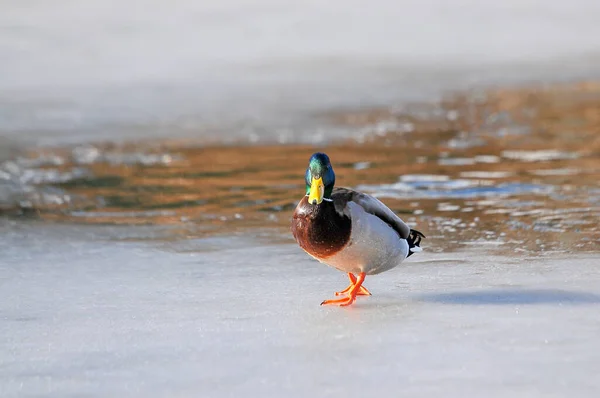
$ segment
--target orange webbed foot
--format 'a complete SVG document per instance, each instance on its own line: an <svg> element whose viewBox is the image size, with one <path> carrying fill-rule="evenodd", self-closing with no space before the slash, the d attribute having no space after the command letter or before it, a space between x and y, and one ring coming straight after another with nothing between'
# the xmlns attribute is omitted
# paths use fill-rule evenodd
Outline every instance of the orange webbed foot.
<svg viewBox="0 0 600 398"><path fill-rule="evenodd" d="M356 297L361 291L361 295L365 295L361 289L364 280L366 275L364 272L359 274L358 278L350 273L348 274L350 279L353 284L343 291L338 293L342 294L347 293L347 297L336 299L326 300L321 303L321 305L332 305L347 306L353 304L356 299ZM366 294L370 295L370 292L364 288L363 288Z"/></svg>
<svg viewBox="0 0 600 398"><path fill-rule="evenodd" d="M320 304L323 305L333 305L346 306L350 305L355 301L356 297L356 296L353 297L349 296L344 298L336 299L325 300Z"/></svg>

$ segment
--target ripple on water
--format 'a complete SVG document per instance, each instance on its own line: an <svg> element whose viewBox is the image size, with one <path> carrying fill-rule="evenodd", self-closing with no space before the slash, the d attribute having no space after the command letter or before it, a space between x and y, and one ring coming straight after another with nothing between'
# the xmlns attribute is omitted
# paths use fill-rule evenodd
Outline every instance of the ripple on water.
<svg viewBox="0 0 600 398"><path fill-rule="evenodd" d="M513 172L503 171L469 171L465 172L461 172L459 176L465 178L486 179L497 179L506 178L515 174Z"/></svg>
<svg viewBox="0 0 600 398"><path fill-rule="evenodd" d="M565 176L581 174L584 171L576 168L561 168L557 169L549 169L533 170L529 170L529 173L539 176Z"/></svg>
<svg viewBox="0 0 600 398"><path fill-rule="evenodd" d="M166 153L146 153L139 151L104 151L92 145L86 145L72 149L70 157L52 153L39 153L30 157L20 157L0 163L0 210L16 211L23 209L56 207L76 204L81 205L93 205L93 201L69 193L61 188L77 182L96 180L90 166L99 163L107 163L113 165L168 165L179 158Z"/></svg>
<svg viewBox="0 0 600 398"><path fill-rule="evenodd" d="M553 187L539 184L512 182L497 184L493 180L479 179L454 179L444 175L420 175L414 174L402 176L397 183L391 184L368 185L364 184L356 187L360 190L365 190L375 196L399 199L410 198L428 198L432 199L445 198L452 198L463 199L480 197L506 196L530 193L537 194L547 194L553 191Z"/></svg>
<svg viewBox="0 0 600 398"><path fill-rule="evenodd" d="M82 145L74 148L71 152L71 159L76 164L83 164L88 165L96 163L107 163L115 165L168 165L177 160L181 160L180 157L167 153L147 153L140 151L104 151L97 147L92 145Z"/></svg>
<svg viewBox="0 0 600 398"><path fill-rule="evenodd" d="M506 150L502 152L502 156L507 159L516 160L527 162L537 162L559 160L567 160L579 158L579 153L561 151L559 150L535 150L531 151L523 150Z"/></svg>

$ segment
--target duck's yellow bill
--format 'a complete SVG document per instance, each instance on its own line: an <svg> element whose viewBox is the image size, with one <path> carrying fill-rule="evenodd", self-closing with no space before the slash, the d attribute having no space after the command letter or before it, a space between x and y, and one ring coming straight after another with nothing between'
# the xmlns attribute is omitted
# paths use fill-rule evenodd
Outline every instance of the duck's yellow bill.
<svg viewBox="0 0 600 398"><path fill-rule="evenodd" d="M324 186L321 178L315 179L313 176L312 180L309 195L308 202L312 204L319 204L323 201L324 191Z"/></svg>

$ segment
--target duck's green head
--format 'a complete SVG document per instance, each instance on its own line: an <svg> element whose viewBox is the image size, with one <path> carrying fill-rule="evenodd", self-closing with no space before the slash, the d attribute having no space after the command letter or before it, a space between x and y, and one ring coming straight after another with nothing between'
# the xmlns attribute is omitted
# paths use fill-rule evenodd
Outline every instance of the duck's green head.
<svg viewBox="0 0 600 398"><path fill-rule="evenodd" d="M309 161L309 165L305 173L306 191L306 195L308 195L308 202L314 205L318 205L325 199L331 199L331 196L335 182L335 175L328 156L325 153L313 153Z"/></svg>

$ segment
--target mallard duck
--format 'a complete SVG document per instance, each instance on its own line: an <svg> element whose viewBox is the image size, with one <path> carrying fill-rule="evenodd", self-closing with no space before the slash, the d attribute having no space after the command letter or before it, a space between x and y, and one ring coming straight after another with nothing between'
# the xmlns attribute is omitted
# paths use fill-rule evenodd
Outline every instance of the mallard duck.
<svg viewBox="0 0 600 398"><path fill-rule="evenodd" d="M350 286L334 295L346 297L322 301L321 305L332 305L347 306L353 304L359 295L372 295L363 285L366 275L374 275L392 269L415 252L421 251L420 245L421 239L425 237L421 232L411 229L391 210L379 200L367 194L346 188L335 187L335 174L328 156L323 153L314 153L311 157L305 174L306 194L294 210L291 228L293 236L301 248L317 260L348 274Z"/></svg>

